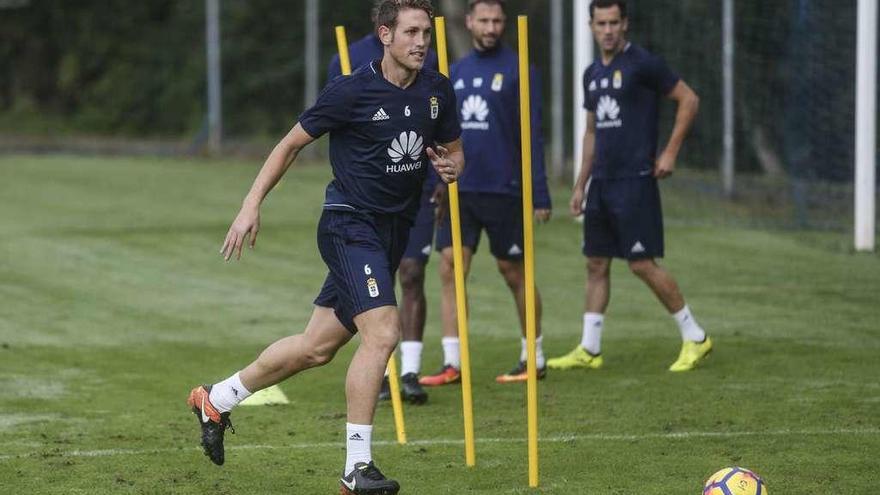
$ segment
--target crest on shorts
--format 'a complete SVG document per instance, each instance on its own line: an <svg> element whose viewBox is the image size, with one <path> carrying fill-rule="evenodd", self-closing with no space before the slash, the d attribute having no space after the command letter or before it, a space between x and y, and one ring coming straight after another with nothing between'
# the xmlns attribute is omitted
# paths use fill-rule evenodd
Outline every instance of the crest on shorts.
<svg viewBox="0 0 880 495"><path fill-rule="evenodd" d="M379 296L379 290L377 282L375 278L371 277L367 279L367 286L370 298L375 298Z"/></svg>
<svg viewBox="0 0 880 495"><path fill-rule="evenodd" d="M432 120L437 119L439 112L439 102L437 96L432 96L430 99L430 115Z"/></svg>

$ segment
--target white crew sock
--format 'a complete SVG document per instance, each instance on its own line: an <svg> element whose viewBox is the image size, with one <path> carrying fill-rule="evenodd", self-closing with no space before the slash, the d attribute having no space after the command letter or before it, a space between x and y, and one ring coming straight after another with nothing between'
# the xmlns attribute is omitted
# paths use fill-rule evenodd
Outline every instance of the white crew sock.
<svg viewBox="0 0 880 495"><path fill-rule="evenodd" d="M683 309L672 315L677 323L681 332L682 340L701 342L705 340L706 335L704 331L699 325L691 313L689 308L686 304Z"/></svg>
<svg viewBox="0 0 880 495"><path fill-rule="evenodd" d="M400 347L402 364L401 371L401 376L411 373L417 374L420 372L421 358L423 346L423 343L419 341L402 341Z"/></svg>
<svg viewBox="0 0 880 495"><path fill-rule="evenodd" d="M461 368L460 356L459 337L444 337L441 339L444 355L444 366L451 365L458 369Z"/></svg>
<svg viewBox="0 0 880 495"><path fill-rule="evenodd" d="M601 354L601 335L603 327L604 315L600 313L594 313L586 312L583 316L583 329L581 345L589 353L595 356Z"/></svg>
<svg viewBox="0 0 880 495"><path fill-rule="evenodd" d="M252 393L245 388L240 379L239 372L224 380L212 386L209 397L211 404L220 412L227 412L252 394Z"/></svg>
<svg viewBox="0 0 880 495"><path fill-rule="evenodd" d="M536 337L536 364L539 369L545 366L545 359L542 347L543 336ZM526 362L527 358L527 338L521 338L521 347L520 362Z"/></svg>
<svg viewBox="0 0 880 495"><path fill-rule="evenodd" d="M354 468L354 465L359 462L369 463L372 459L371 454L371 436L373 425L362 425L346 423L346 462L343 476L350 474Z"/></svg>

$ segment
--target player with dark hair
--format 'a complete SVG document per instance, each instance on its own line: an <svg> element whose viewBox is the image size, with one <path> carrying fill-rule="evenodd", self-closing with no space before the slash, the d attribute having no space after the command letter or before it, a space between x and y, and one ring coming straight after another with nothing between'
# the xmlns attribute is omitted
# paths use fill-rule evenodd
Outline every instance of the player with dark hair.
<svg viewBox="0 0 880 495"><path fill-rule="evenodd" d="M459 180L461 225L464 273L468 273L472 256L476 252L482 231L487 233L490 252L496 260L497 267L514 297L522 332L520 355L513 369L495 378L500 384L526 381L525 296L522 202L518 55L501 42L506 20L503 0L470 0L466 23L472 37L473 51L453 65L450 78L454 83L459 108L464 149L469 167ZM435 386L458 382L460 378L460 363L451 228L448 216L438 224L437 248L441 253L442 310L444 366L439 372L421 379L423 385ZM530 69L531 84L532 152L535 216L539 223L550 219L551 205L544 165L543 141L541 131L541 86L537 71ZM541 343L541 300L536 290L538 333L537 355L538 377L543 379L546 370Z"/></svg>
<svg viewBox="0 0 880 495"><path fill-rule="evenodd" d="M625 259L633 273L646 283L678 324L683 342L678 358L670 367L670 371L687 371L697 366L712 350L712 342L694 318L671 274L655 262L664 255L664 234L658 181L673 174L678 152L697 114L699 99L692 89L668 68L663 59L626 40L628 26L626 2L622 0L594 0L590 6L592 30L602 56L586 70L583 77L587 126L583 141L582 166L569 204L572 215L584 214L584 237L583 252L587 259L587 282L582 342L567 355L549 360L548 367L555 369L598 369L603 363L600 345L605 313L610 297L610 266L613 258ZM658 107L661 96L677 102L675 124L666 147L657 155L658 131ZM589 181L589 193L585 193Z"/></svg>
<svg viewBox="0 0 880 495"><path fill-rule="evenodd" d="M349 366L345 387L347 400L346 461L340 482L343 494L397 494L400 484L386 478L373 463L371 452L372 421L384 370L399 339L399 319L394 292L394 276L415 215L428 166L433 166L444 183L456 180L464 166L454 92L448 79L435 71L423 68L430 42L432 7L428 0L385 0L378 6L375 29L384 47L384 57L366 64L349 77L335 79L325 87L315 104L301 115L297 124L276 146L261 169L220 249L225 259L238 258L246 241L253 248L260 225L259 205L295 159L302 148L326 133L330 134L329 152L334 179L328 185L318 230L318 247L329 271L304 332L272 343L252 364L217 384L195 387L187 400L200 424L204 451L216 465L224 462L224 431L231 426L229 411L251 393L278 383L304 370L325 364L358 332L362 338Z"/></svg>

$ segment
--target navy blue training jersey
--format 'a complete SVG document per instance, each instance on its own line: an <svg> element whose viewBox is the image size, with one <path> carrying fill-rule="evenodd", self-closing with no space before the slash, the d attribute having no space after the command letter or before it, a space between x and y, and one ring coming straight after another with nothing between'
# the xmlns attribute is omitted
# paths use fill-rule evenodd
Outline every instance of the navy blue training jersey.
<svg viewBox="0 0 880 495"><path fill-rule="evenodd" d="M336 78L324 88L316 103L299 117L299 122L305 131L315 139L330 132L329 154L334 177L326 191L324 207L329 209L354 210L403 215L412 219L419 207L419 199L428 168L432 166L424 149L437 143L448 143L457 139L461 132L455 112L455 98L450 81L432 69L422 69L409 87L402 89L387 81L381 73L381 60L374 60L347 77Z"/></svg>
<svg viewBox="0 0 880 495"><path fill-rule="evenodd" d="M660 99L671 91L680 79L666 64L663 59L629 42L622 52L616 55L606 67L599 58L586 69L583 78L585 100L584 108L596 115L595 151L592 178L626 178L652 175L657 152L658 134L658 109Z"/></svg>
<svg viewBox="0 0 880 495"><path fill-rule="evenodd" d="M374 34L370 34L349 45L349 55L352 72L374 60L383 58L384 54L384 47L378 37ZM327 80L328 82L341 75L341 67L339 55L335 54L328 65L327 74ZM424 188L427 191L433 191L436 185L440 180L436 172L431 168L425 181ZM434 70L438 70L438 61L436 53L432 50L428 49L425 60L424 67Z"/></svg>
<svg viewBox="0 0 880 495"><path fill-rule="evenodd" d="M465 57L453 64L450 78L454 83L462 130L462 139L467 166L458 181L460 192L498 193L521 196L521 147L520 132L518 55L504 45L482 52L474 49ZM533 200L535 208L550 208L551 203L545 174L543 140L541 130L541 85L537 70L530 68Z"/></svg>

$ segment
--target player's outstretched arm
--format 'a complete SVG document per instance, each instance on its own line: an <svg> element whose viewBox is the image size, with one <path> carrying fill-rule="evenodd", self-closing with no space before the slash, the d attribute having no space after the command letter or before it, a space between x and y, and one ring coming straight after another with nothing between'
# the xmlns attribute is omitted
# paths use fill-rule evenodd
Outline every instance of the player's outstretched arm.
<svg viewBox="0 0 880 495"><path fill-rule="evenodd" d="M243 245L247 241L252 249L255 245L256 239L260 226L260 216L259 209L262 202L271 189L275 186L298 155L299 151L314 140L301 126L298 122L285 137L275 146L259 172L235 219L230 227L220 251L225 260L229 261L235 254L236 259L240 259Z"/></svg>
<svg viewBox="0 0 880 495"><path fill-rule="evenodd" d="M442 181L448 184L456 181L463 171L464 165L464 155L460 138L448 143L444 143L436 146L436 150L429 147L426 150L427 155Z"/></svg>
<svg viewBox="0 0 880 495"><path fill-rule="evenodd" d="M656 161L654 173L655 177L662 179L667 177L673 173L677 156L685 138L693 123L697 114L699 106L699 97L684 81L680 80L666 96L677 102L677 109L674 127L667 146Z"/></svg>

